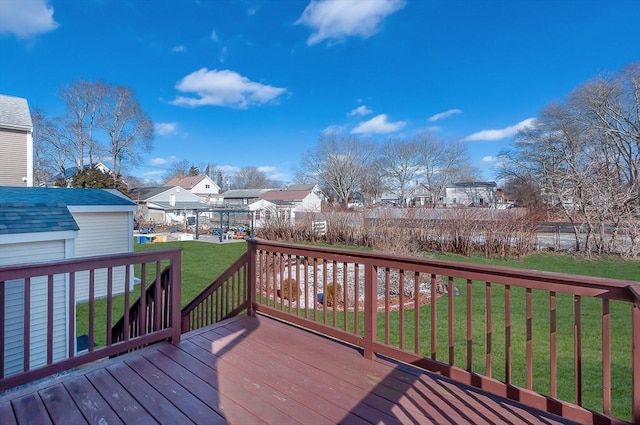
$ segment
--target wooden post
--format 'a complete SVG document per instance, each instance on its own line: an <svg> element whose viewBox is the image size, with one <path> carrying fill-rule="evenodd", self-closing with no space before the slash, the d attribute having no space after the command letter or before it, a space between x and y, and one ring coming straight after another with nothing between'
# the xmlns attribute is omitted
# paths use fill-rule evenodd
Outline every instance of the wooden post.
<svg viewBox="0 0 640 425"><path fill-rule="evenodd" d="M364 357L371 360L373 359L375 354L373 347L376 338L377 326L376 320L377 312L377 304L376 300L377 296L377 276L375 271L375 267L370 259L366 259L365 266L364 288L365 292L364 311Z"/></svg>
<svg viewBox="0 0 640 425"><path fill-rule="evenodd" d="M181 309L181 275L182 251L172 254L171 263L171 323L172 331L171 342L176 345L180 342L182 326ZM158 275L156 282L156 286L160 286L160 280ZM156 309L160 300L156 298Z"/></svg>
<svg viewBox="0 0 640 425"><path fill-rule="evenodd" d="M255 239L248 239L248 252L249 256L248 263L248 272L246 277L247 283L246 281L247 288L246 293L248 298L247 313L250 316L255 316L256 289L257 281L256 267L257 249L257 243Z"/></svg>

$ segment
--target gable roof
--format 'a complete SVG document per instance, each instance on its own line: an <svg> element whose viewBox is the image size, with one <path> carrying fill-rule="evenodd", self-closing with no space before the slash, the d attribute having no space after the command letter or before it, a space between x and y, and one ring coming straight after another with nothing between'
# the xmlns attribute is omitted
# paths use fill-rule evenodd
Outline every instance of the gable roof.
<svg viewBox="0 0 640 425"><path fill-rule="evenodd" d="M485 181L483 182L457 182L447 187L467 188L478 187L497 187L497 183L494 181Z"/></svg>
<svg viewBox="0 0 640 425"><path fill-rule="evenodd" d="M63 204L67 206L135 206L134 202L127 198L113 194L107 190L99 189L69 188L45 187L0 187L0 202L27 203L32 205L38 202L50 202Z"/></svg>
<svg viewBox="0 0 640 425"><path fill-rule="evenodd" d="M257 198L263 193L273 189L236 189L234 190L229 190L221 194L224 199L248 199Z"/></svg>
<svg viewBox="0 0 640 425"><path fill-rule="evenodd" d="M181 176L183 177L178 176L171 179L164 184L164 186L169 186L173 187L175 186L179 186L186 189L191 189L203 180L208 178L211 182L215 184L211 178L206 175L199 175L197 176Z"/></svg>
<svg viewBox="0 0 640 425"><path fill-rule="evenodd" d="M64 176L60 173L56 174L53 178L53 180L57 180L63 178L68 180L72 178L79 171L79 167L73 166L66 169ZM98 162L93 165L100 169L109 172L109 168L102 163ZM83 164L82 170L85 171L90 169L92 165L91 164Z"/></svg>
<svg viewBox="0 0 640 425"><path fill-rule="evenodd" d="M287 188L287 190L294 191L301 190L312 191L316 186L316 184L311 183L313 184L290 184Z"/></svg>
<svg viewBox="0 0 640 425"><path fill-rule="evenodd" d="M155 196L170 190L174 187L158 186L156 187L146 187L134 188L128 191L130 198L134 200L143 201L147 200Z"/></svg>
<svg viewBox="0 0 640 425"><path fill-rule="evenodd" d="M307 196L311 193L310 190L272 190L267 192L262 193L258 198L271 201L301 201Z"/></svg>
<svg viewBox="0 0 640 425"><path fill-rule="evenodd" d="M35 203L13 202L0 202L0 235L32 233L63 231L77 231L79 228L68 208L63 203Z"/></svg>
<svg viewBox="0 0 640 425"><path fill-rule="evenodd" d="M0 94L0 127L11 128L32 131L33 125L27 101L26 99L17 97L4 95Z"/></svg>

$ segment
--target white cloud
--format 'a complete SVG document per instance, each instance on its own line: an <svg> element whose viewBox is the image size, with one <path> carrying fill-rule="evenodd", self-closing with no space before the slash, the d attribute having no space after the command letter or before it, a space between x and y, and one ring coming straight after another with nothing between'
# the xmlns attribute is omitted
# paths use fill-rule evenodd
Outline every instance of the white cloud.
<svg viewBox="0 0 640 425"><path fill-rule="evenodd" d="M208 105L232 107L244 109L250 106L263 104L275 101L281 95L285 93L286 89L263 84L251 81L247 78L231 70L210 70L203 68L186 76L176 84L176 88L182 92L195 93L195 96L177 96L171 103L178 106L195 107Z"/></svg>
<svg viewBox="0 0 640 425"><path fill-rule="evenodd" d="M349 36L359 36L363 38L368 38L377 32L382 21L389 16L405 6L405 0L312 0L295 24L303 24L312 28L313 32L307 40L307 45L313 45L326 40L335 40L340 41Z"/></svg>
<svg viewBox="0 0 640 425"><path fill-rule="evenodd" d="M329 135L342 133L344 130L344 126L336 125L330 125L320 132L324 135Z"/></svg>
<svg viewBox="0 0 640 425"><path fill-rule="evenodd" d="M175 134L177 130L178 126L177 123L173 122L168 122L166 123L155 123L154 126L154 132L158 135L166 135Z"/></svg>
<svg viewBox="0 0 640 425"><path fill-rule="evenodd" d="M438 113L428 118L428 122L433 122L450 117L450 116L458 114L461 114L463 111L459 109L451 109L444 112Z"/></svg>
<svg viewBox="0 0 640 425"><path fill-rule="evenodd" d="M184 52L186 51L186 47L182 45L179 45L172 48L172 52Z"/></svg>
<svg viewBox="0 0 640 425"><path fill-rule="evenodd" d="M215 30L213 30L210 36L210 39L215 42L219 41L218 35L217 34Z"/></svg>
<svg viewBox="0 0 640 425"><path fill-rule="evenodd" d="M362 105L354 109L347 114L349 116L364 116L369 114L373 112L364 105Z"/></svg>
<svg viewBox="0 0 640 425"><path fill-rule="evenodd" d="M59 25L53 18L54 8L48 6L46 0L2 0L2 4L0 16L0 34L13 34L19 38L26 38L55 30Z"/></svg>
<svg viewBox="0 0 640 425"><path fill-rule="evenodd" d="M158 157L159 158L154 158L150 160L151 165L156 165L156 166L168 164L168 160L167 159Z"/></svg>
<svg viewBox="0 0 640 425"><path fill-rule="evenodd" d="M388 121L388 116L385 114L380 114L369 120L361 123L355 128L350 132L353 134L362 134L385 133L391 133L399 130L405 126L407 122L399 121L394 123Z"/></svg>
<svg viewBox="0 0 640 425"><path fill-rule="evenodd" d="M536 120L533 118L528 118L514 125L501 129L496 129L482 130L472 134L464 138L463 141L495 141L514 136L520 131L533 125Z"/></svg>
<svg viewBox="0 0 640 425"><path fill-rule="evenodd" d="M498 161L499 159L498 157L490 156L484 156L481 160L482 163L494 163Z"/></svg>
<svg viewBox="0 0 640 425"><path fill-rule="evenodd" d="M267 173L271 173L275 171L276 169L276 167L272 166L261 166L257 167L257 170L266 174Z"/></svg>

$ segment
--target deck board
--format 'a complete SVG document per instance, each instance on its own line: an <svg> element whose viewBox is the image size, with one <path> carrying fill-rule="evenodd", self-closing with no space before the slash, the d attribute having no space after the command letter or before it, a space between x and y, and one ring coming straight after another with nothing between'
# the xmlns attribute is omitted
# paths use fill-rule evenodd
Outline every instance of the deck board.
<svg viewBox="0 0 640 425"><path fill-rule="evenodd" d="M145 424L149 423L258 424L340 423L360 425L374 423L397 424L413 423L428 424L481 424L504 423L518 424L539 423L554 425L570 422L455 382L437 375L423 372L407 365L396 364L386 359L366 360L359 350L312 333L263 316L245 317L236 318L183 335L180 344L160 343L119 357L103 361L18 391L10 391L0 395L0 423L97 423L102 419L108 423Z"/></svg>

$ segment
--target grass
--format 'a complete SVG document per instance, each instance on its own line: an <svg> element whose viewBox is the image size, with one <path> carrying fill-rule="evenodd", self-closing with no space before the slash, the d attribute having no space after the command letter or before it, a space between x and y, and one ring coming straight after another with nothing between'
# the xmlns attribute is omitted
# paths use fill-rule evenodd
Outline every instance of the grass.
<svg viewBox="0 0 640 425"><path fill-rule="evenodd" d="M185 241L156 244L136 245L136 251L178 247L183 247L182 290L182 306L186 305L241 255L246 251L246 243L214 244L195 241ZM452 255L438 255L433 258L460 261L637 281L640 280L640 261L614 258L587 259L563 254L535 254L520 260L502 260ZM629 371L631 347L630 305L622 303L611 303L612 339L612 384L613 416L629 420L631 416L631 377ZM582 338L583 406L601 411L602 380L600 300L582 298ZM558 397L574 403L573 384L573 297L558 293L557 304L558 384ZM533 291L533 325L534 391L549 394L549 294L542 291ZM526 335L524 289L513 287L511 296L512 329L512 383L526 387L525 355ZM485 286L483 282L474 282L472 287L473 295L473 371L485 374ZM500 285L494 285L491 301L493 317L492 350L492 363L493 377L504 380L504 288ZM466 368L466 281L455 280L461 295L453 298L456 313L454 327L455 349L455 365ZM400 328L405 336L404 348L413 351L414 310L406 310L403 323L398 312L390 314L389 341L391 345L400 346ZM437 359L448 362L447 323L447 296L437 301ZM430 325L431 305L420 307L420 353L430 357ZM78 335L86 333L88 312L86 303L77 307ZM328 325L343 328L345 317L340 311L335 319L329 310ZM106 315L106 302L100 299L96 303L96 323ZM104 344L106 331L103 319L96 329L96 342ZM378 340L385 341L384 314L378 314ZM122 297L115 297L114 302L114 321L122 315ZM347 313L348 329L353 330L354 313ZM364 315L358 316L360 333L364 328ZM322 312L318 311L316 320L323 322Z"/></svg>

